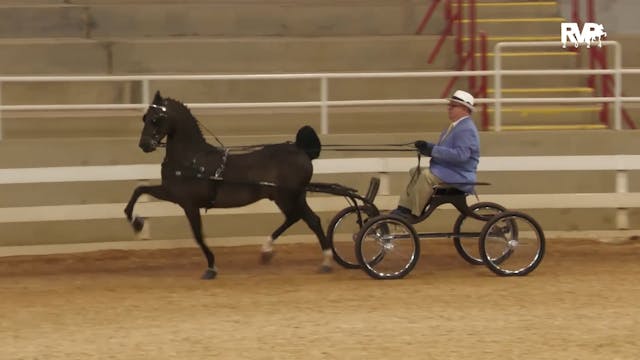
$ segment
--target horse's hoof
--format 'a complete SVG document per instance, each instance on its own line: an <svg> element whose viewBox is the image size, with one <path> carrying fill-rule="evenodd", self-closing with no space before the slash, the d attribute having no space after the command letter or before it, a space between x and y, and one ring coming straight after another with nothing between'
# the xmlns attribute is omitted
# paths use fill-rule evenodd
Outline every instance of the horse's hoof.
<svg viewBox="0 0 640 360"><path fill-rule="evenodd" d="M333 270L331 266L327 265L322 265L318 270L319 273L331 273Z"/></svg>
<svg viewBox="0 0 640 360"><path fill-rule="evenodd" d="M264 251L262 252L261 253L261 258L260 260L262 264L269 264L274 255L274 252L272 251Z"/></svg>
<svg viewBox="0 0 640 360"><path fill-rule="evenodd" d="M210 280L215 279L216 275L217 276L217 270L207 269L203 274L201 277L202 280Z"/></svg>
<svg viewBox="0 0 640 360"><path fill-rule="evenodd" d="M136 216L133 220L132 223L133 228L136 233L140 232L143 229L144 225L144 218Z"/></svg>

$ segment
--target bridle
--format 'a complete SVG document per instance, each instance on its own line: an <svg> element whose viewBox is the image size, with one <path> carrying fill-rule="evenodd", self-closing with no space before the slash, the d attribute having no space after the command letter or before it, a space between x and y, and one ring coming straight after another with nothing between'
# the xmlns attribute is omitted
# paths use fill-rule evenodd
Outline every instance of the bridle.
<svg viewBox="0 0 640 360"><path fill-rule="evenodd" d="M150 104L149 107L157 109L159 109L166 115L167 108L164 106L157 105L153 104Z"/></svg>
<svg viewBox="0 0 640 360"><path fill-rule="evenodd" d="M166 143L161 141L162 137L164 137L165 136L157 133L155 127L153 133L151 136L151 142L153 146L157 148L159 147L161 148L166 147ZM166 106L162 106L153 104L150 104L149 107L152 108L160 110L160 115L156 116L159 118L163 118L161 117L167 118L167 110ZM156 117L152 121L156 122L155 121Z"/></svg>

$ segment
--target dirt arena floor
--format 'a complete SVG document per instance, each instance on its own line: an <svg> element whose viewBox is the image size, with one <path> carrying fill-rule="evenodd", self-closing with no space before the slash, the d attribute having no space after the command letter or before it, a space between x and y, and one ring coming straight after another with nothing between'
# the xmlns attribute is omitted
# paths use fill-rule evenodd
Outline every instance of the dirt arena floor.
<svg viewBox="0 0 640 360"><path fill-rule="evenodd" d="M197 248L164 250L108 251L66 255L0 257L0 359L128 359L520 359L640 359L640 240L614 245L585 240L550 240L543 264L528 277L500 278L484 267L472 267L460 259L449 241L432 240L423 246L423 255L414 271L405 280L375 281L360 270L337 269L331 274L315 273L321 257L316 244L278 245L273 263L267 266L258 263L258 247L215 247L220 273L214 281L198 280L205 264Z"/></svg>

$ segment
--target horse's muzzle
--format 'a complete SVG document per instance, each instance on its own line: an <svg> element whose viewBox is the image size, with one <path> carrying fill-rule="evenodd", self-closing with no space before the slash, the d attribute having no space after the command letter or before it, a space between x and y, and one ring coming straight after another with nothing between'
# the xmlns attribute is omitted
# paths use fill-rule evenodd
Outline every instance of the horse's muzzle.
<svg viewBox="0 0 640 360"><path fill-rule="evenodd" d="M158 144L156 141L149 137L145 137L140 139L139 146L145 153L148 153L153 151L157 149Z"/></svg>

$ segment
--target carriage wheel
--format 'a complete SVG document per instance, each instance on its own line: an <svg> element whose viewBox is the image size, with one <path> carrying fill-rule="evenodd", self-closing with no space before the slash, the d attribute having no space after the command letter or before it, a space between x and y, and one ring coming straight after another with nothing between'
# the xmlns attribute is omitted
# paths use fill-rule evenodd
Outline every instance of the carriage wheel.
<svg viewBox="0 0 640 360"><path fill-rule="evenodd" d="M480 237L480 251L482 259L492 272L502 276L522 276L532 272L540 263L545 253L545 237L540 225L530 216L521 212L507 211L492 218L485 224Z"/></svg>
<svg viewBox="0 0 640 360"><path fill-rule="evenodd" d="M415 267L420 255L420 242L414 228L404 220L394 216L383 215L371 219L361 228L356 240L356 255L360 264L365 272L375 279L398 279L404 277Z"/></svg>
<svg viewBox="0 0 640 360"><path fill-rule="evenodd" d="M498 204L490 202L480 202L470 206L469 211L486 218L484 221L468 216L464 214L460 214L454 225L453 231L454 235L453 239L456 250L464 260L473 265L481 265L483 262L479 251L478 242L482 228L490 218L507 210L504 207ZM478 236L454 236L461 233L474 233Z"/></svg>
<svg viewBox="0 0 640 360"><path fill-rule="evenodd" d="M346 268L351 269L361 268L355 254L355 239L362 226L358 217L358 211L360 211L362 222L366 222L368 218L379 215L378 210L372 206L351 206L342 210L336 214L329 224L327 232L327 238L331 246L334 258L337 263Z"/></svg>

